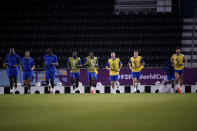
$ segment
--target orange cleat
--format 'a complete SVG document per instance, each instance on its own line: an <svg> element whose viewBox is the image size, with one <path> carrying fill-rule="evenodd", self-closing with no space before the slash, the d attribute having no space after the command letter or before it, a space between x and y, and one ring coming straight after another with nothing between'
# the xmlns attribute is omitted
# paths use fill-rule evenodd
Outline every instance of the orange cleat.
<svg viewBox="0 0 197 131"><path fill-rule="evenodd" d="M182 93L181 92L180 88L177 88L178 93Z"/></svg>
<svg viewBox="0 0 197 131"><path fill-rule="evenodd" d="M95 94L95 90L91 90L91 94Z"/></svg>

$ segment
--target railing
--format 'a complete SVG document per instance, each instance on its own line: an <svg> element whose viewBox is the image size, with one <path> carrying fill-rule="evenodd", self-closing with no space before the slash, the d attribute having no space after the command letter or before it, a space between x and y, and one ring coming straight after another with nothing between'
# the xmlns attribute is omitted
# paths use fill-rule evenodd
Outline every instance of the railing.
<svg viewBox="0 0 197 131"><path fill-rule="evenodd" d="M172 8L176 7L179 12L181 11L181 2L182 1L178 0L177 5L173 5L172 2L174 0L116 0L115 5L115 11L116 13L123 12L136 12L134 13L143 12L172 12Z"/></svg>

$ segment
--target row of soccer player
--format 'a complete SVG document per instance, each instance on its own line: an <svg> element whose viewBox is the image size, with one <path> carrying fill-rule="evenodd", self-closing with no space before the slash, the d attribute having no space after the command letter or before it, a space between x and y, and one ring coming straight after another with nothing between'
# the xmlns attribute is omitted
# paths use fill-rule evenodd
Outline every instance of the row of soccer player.
<svg viewBox="0 0 197 131"><path fill-rule="evenodd" d="M4 61L3 66L7 68L7 72L10 83L10 93L14 93L14 88L17 88L17 79L19 67L23 71L23 75L24 85L28 87L28 93L30 93L32 74L32 72L35 68L34 61L30 56L30 52L28 51L25 52L25 57L21 58L15 52L13 48L11 48L9 53ZM176 81L179 86L182 86L183 75L184 69L184 65L186 62L184 55L180 53L180 48L176 48L176 54L173 54L171 58L165 68L165 71L168 77L169 82L173 83L173 81L176 76ZM54 93L54 83L56 66L58 66L58 61L57 56L53 53L51 48L47 48L47 53L44 57L44 66L46 70L46 82L48 85L48 90L52 93ZM138 85L140 78L141 72L145 65L144 59L138 55L138 51L135 49L133 57L130 58L128 64L132 74L134 92L137 92ZM115 52L111 52L111 58L107 61L106 67L109 71L110 78L112 90L113 93L115 93L115 88L119 86L119 72L122 67L122 63L120 59L115 56ZM84 65L88 70L88 79L90 83L91 93L95 93L94 87L96 87L96 83L98 72L98 59L94 56L93 52L89 52L89 56L85 58ZM70 56L68 60L68 65L67 65L70 70L70 74L73 90L77 89L80 78L80 68L82 67L82 63L80 57L77 57L77 52L74 51L71 58ZM172 90L174 90L174 87L172 83ZM178 88L179 93L181 88Z"/></svg>

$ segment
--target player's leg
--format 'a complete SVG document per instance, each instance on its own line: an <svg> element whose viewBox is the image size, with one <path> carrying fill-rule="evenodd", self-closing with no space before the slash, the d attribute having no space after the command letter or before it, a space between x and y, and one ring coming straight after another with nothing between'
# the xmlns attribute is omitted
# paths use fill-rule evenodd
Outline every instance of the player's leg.
<svg viewBox="0 0 197 131"><path fill-rule="evenodd" d="M14 87L16 90L17 86L17 80L18 74L18 70L13 70L12 73L14 83Z"/></svg>
<svg viewBox="0 0 197 131"><path fill-rule="evenodd" d="M96 85L97 75L95 71L93 74L93 87L96 88Z"/></svg>
<svg viewBox="0 0 197 131"><path fill-rule="evenodd" d="M181 92L179 85L180 77L178 73L179 72L175 72L176 83L177 85L176 84L178 93L182 93Z"/></svg>
<svg viewBox="0 0 197 131"><path fill-rule="evenodd" d="M79 85L80 73L80 72L76 72L78 73L75 73L75 83L77 89Z"/></svg>
<svg viewBox="0 0 197 131"><path fill-rule="evenodd" d="M171 93L175 93L175 75L173 74L171 74L171 80L170 78L171 82Z"/></svg>
<svg viewBox="0 0 197 131"><path fill-rule="evenodd" d="M71 81L73 89L74 92L76 86L75 83L75 74L71 72L70 76L71 74Z"/></svg>
<svg viewBox="0 0 197 131"><path fill-rule="evenodd" d="M95 92L93 86L94 81L94 77L92 72L88 72L88 77L90 84L90 91L93 95Z"/></svg>
<svg viewBox="0 0 197 131"><path fill-rule="evenodd" d="M24 86L27 86L27 81L26 74L27 73L23 72L23 82Z"/></svg>
<svg viewBox="0 0 197 131"><path fill-rule="evenodd" d="M15 79L11 76L9 76L10 88L10 94L14 93L13 92L14 80Z"/></svg>
<svg viewBox="0 0 197 131"><path fill-rule="evenodd" d="M171 93L175 93L175 80L173 78L171 81Z"/></svg>
<svg viewBox="0 0 197 131"><path fill-rule="evenodd" d="M115 83L115 85L118 89L119 87L119 75L114 76L115 78L114 77Z"/></svg>
<svg viewBox="0 0 197 131"><path fill-rule="evenodd" d="M55 94L53 93L55 93L54 88L55 83L54 85L55 75L55 71L51 71L50 73L50 77L51 89L51 93Z"/></svg>
<svg viewBox="0 0 197 131"><path fill-rule="evenodd" d="M137 90L137 78L135 76L133 79L133 85L135 94Z"/></svg>
<svg viewBox="0 0 197 131"><path fill-rule="evenodd" d="M141 74L141 71L137 72L136 73L136 93L138 91L139 94L141 92L138 90L139 82Z"/></svg>
<svg viewBox="0 0 197 131"><path fill-rule="evenodd" d="M27 85L28 89L27 93L30 94L31 86L31 78L28 78L27 81Z"/></svg>
<svg viewBox="0 0 197 131"><path fill-rule="evenodd" d="M136 72L132 72L132 76L133 84L134 93L136 93L137 89L136 90L137 80Z"/></svg>
<svg viewBox="0 0 197 131"><path fill-rule="evenodd" d="M180 91L182 89L183 81L183 72L185 71L181 70L180 69L179 76L179 85Z"/></svg>
<svg viewBox="0 0 197 131"><path fill-rule="evenodd" d="M112 89L111 87L112 91L111 91L114 95L116 93L115 90L115 81L113 81L115 80L111 81L111 85Z"/></svg>
<svg viewBox="0 0 197 131"><path fill-rule="evenodd" d="M50 71L46 70L45 77L46 83L48 87L48 91L50 91L49 78L49 72Z"/></svg>

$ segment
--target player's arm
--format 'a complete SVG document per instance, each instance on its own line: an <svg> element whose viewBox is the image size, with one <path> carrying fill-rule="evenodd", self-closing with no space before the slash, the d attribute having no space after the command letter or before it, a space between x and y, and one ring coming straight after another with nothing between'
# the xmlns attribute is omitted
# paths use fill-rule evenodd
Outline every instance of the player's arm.
<svg viewBox="0 0 197 131"><path fill-rule="evenodd" d="M106 69L109 70L110 70L109 64L109 60L106 65Z"/></svg>
<svg viewBox="0 0 197 131"><path fill-rule="evenodd" d="M69 70L71 68L70 63L70 58L68 58L67 67Z"/></svg>
<svg viewBox="0 0 197 131"><path fill-rule="evenodd" d="M53 63L50 64L52 65L58 66L58 61L56 55L55 58L53 62Z"/></svg>
<svg viewBox="0 0 197 131"><path fill-rule="evenodd" d="M96 60L95 68L98 68L98 60Z"/></svg>
<svg viewBox="0 0 197 131"><path fill-rule="evenodd" d="M164 71L164 75L165 73L166 75L169 68L168 66L170 66L168 64L170 63L166 62L165 62L163 67Z"/></svg>
<svg viewBox="0 0 197 131"><path fill-rule="evenodd" d="M132 63L130 58L129 60L128 65L131 70L132 70Z"/></svg>
<svg viewBox="0 0 197 131"><path fill-rule="evenodd" d="M12 66L14 67L20 66L20 58L17 54L17 63L19 63Z"/></svg>
<svg viewBox="0 0 197 131"><path fill-rule="evenodd" d="M170 59L173 67L174 67L174 61L173 54Z"/></svg>
<svg viewBox="0 0 197 131"><path fill-rule="evenodd" d="M187 60L184 55L183 62L185 65L187 62Z"/></svg>
<svg viewBox="0 0 197 131"><path fill-rule="evenodd" d="M140 64L140 68L142 66L145 66L145 63L143 58L141 58Z"/></svg>
<svg viewBox="0 0 197 131"><path fill-rule="evenodd" d="M35 68L34 60L32 60L32 66L31 70L34 70Z"/></svg>
<svg viewBox="0 0 197 131"><path fill-rule="evenodd" d="M81 68L82 66L82 62L80 58L77 66L77 67Z"/></svg>
<svg viewBox="0 0 197 131"><path fill-rule="evenodd" d="M118 70L119 72L122 67L122 63L119 59L119 68Z"/></svg>
<svg viewBox="0 0 197 131"><path fill-rule="evenodd" d="M7 55L5 61L4 59L3 67L8 68L8 57Z"/></svg>
<svg viewBox="0 0 197 131"><path fill-rule="evenodd" d="M85 58L84 62L84 66L88 66L87 58Z"/></svg>
<svg viewBox="0 0 197 131"><path fill-rule="evenodd" d="M99 64L97 59L97 62L96 67L98 71L99 68Z"/></svg>
<svg viewBox="0 0 197 131"><path fill-rule="evenodd" d="M22 60L19 65L20 70L23 71L22 62Z"/></svg>

